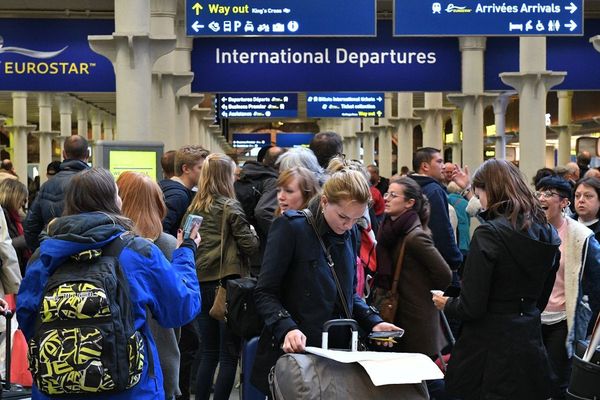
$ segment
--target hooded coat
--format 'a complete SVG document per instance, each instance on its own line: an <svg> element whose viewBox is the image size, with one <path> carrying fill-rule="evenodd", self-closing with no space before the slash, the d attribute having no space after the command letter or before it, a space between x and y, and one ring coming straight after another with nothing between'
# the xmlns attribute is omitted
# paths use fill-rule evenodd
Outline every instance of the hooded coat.
<svg viewBox="0 0 600 400"><path fill-rule="evenodd" d="M449 317L460 319L463 323L462 332L454 348L446 376L446 387L449 393L467 400L480 399L532 400L549 398L551 370L542 340L540 314L545 307L551 292L558 267L560 240L556 231L548 224L542 225L534 222L527 231L516 230L505 217L498 217L479 226L474 234L464 269L461 294L456 298L449 298L444 310Z"/></svg>
<svg viewBox="0 0 600 400"><path fill-rule="evenodd" d="M159 249L147 239L136 238L123 249L118 258L121 267L129 283L135 329L144 335L146 349L151 353L150 357L145 357L141 381L130 389L117 393L94 395L93 399L109 399L113 400L134 399L164 399L163 380L156 346L147 322L147 307L161 326L168 328L179 327L191 321L199 313L201 304L198 282L195 274L194 251L195 246L190 239L186 240L181 247L173 252L173 263L169 263ZM70 256L87 250L103 248L126 231L108 215L100 212L94 212L62 217L55 220L48 227L48 237L44 239L31 260L19 291L17 305L17 318L21 329L28 341L34 334L34 327L47 280L58 267ZM50 399L33 386L33 399ZM72 399L88 399L88 396L70 397ZM153 368L150 367L150 358L153 362Z"/></svg>

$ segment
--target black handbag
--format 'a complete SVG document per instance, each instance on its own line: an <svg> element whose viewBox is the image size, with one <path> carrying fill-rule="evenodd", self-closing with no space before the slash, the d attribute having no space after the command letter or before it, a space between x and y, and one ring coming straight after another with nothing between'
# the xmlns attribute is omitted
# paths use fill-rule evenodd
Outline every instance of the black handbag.
<svg viewBox="0 0 600 400"><path fill-rule="evenodd" d="M248 339L259 335L264 325L263 321L257 310L254 298L254 293L257 283L257 279L252 277L245 277L243 278L231 279L226 282L226 292L225 321L228 327L238 336Z"/></svg>

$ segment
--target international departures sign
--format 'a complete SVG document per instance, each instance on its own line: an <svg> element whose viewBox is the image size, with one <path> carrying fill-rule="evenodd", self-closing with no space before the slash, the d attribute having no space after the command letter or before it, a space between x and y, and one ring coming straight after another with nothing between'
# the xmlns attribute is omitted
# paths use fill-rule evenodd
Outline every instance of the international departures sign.
<svg viewBox="0 0 600 400"><path fill-rule="evenodd" d="M471 35L482 36L550 36L583 35L583 0L394 0L394 36L467 36Z"/></svg>
<svg viewBox="0 0 600 400"><path fill-rule="evenodd" d="M237 0L186 0L186 31L188 36L376 36L376 0Z"/></svg>

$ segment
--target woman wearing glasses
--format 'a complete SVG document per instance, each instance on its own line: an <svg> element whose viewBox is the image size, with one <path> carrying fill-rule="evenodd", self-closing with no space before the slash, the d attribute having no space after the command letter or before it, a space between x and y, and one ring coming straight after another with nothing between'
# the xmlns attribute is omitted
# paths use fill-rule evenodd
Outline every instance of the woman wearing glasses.
<svg viewBox="0 0 600 400"><path fill-rule="evenodd" d="M575 210L578 217L578 221L586 226L594 232L596 240L600 241L600 178L583 178L575 185Z"/></svg>
<svg viewBox="0 0 600 400"><path fill-rule="evenodd" d="M452 273L448 265L435 247L428 227L429 215L429 204L420 187L413 179L407 177L391 178L387 192L384 196L385 202L385 216L377 235L377 253L378 269L375 283L376 287L385 290L391 290L394 277L400 262L401 245L406 241L399 279L397 286L399 295L398 308L394 322L407 330L397 346L396 351L421 353L431 356L436 355L446 344L440 323L439 314L431 302L431 290L445 289L451 284Z"/></svg>
<svg viewBox="0 0 600 400"><path fill-rule="evenodd" d="M550 365L541 337L540 314L545 307L553 284L560 241L554 229L548 224L542 208L515 166L505 160L487 160L474 174L472 186L482 205L484 222L474 232L462 275L461 294L455 298L433 295L433 300L437 308L444 311L449 318L459 319L463 322L461 334L454 347L445 378L447 392L464 400L479 399L527 400L548 399L551 379Z"/></svg>
<svg viewBox="0 0 600 400"><path fill-rule="evenodd" d="M554 386L552 398L564 398L570 374L570 368L574 345L579 340L585 338L591 316L590 307L596 313L600 307L600 247L591 230L580 223L565 216L565 211L568 206L571 195L571 185L563 178L553 176L541 179L536 185L537 195L549 221L557 230L561 240L560 251L560 264L548 303L541 316L543 339L557 379ZM588 296L589 304L585 303L582 299L584 295Z"/></svg>

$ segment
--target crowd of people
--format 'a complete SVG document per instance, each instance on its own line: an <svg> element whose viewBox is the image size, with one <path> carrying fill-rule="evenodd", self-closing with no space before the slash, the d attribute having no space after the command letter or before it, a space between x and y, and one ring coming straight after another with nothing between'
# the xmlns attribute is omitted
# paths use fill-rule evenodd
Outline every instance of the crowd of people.
<svg viewBox="0 0 600 400"><path fill-rule="evenodd" d="M274 145L262 148L256 159L238 167L231 157L192 144L164 154L161 161L165 178L157 182L138 172L123 172L116 181L106 169L88 167L88 140L75 134L65 141L62 162L48 167L49 180L40 187L34 200L28 199L28 188L3 167L0 171L0 218L1 292L17 294L17 316L20 328L37 353L30 353L36 398L51 398L58 384L39 361L40 324L47 323L48 284L64 263L96 260L104 253L115 257L125 278L131 310L131 329L142 336L144 349L139 371L131 375L129 385L116 390L104 373L100 380L108 398L206 399L227 400L234 386L243 340L210 311L228 280L251 275L258 278L255 294L257 310L264 323L252 372L252 384L269 396L268 373L282 354L303 352L306 346L320 346L322 323L334 318L355 318L363 332L405 330L404 336L393 341L369 343L377 350L383 342L394 351L422 353L435 360L452 351L444 382L428 382L432 399L565 399L576 342L587 337L600 308L600 178L584 152L575 162L555 169L541 168L533 179L534 191L515 165L504 160L487 160L472 175L467 167L445 162L439 149L424 147L414 152L412 166L386 179L377 166L344 159L341 137L332 131L316 134L309 148L283 149ZM400 295L396 312L384 320L376 307L379 296L394 289ZM332 330L329 341L335 347L346 347L350 335L345 329ZM184 235L183 229L189 215L202 217L202 224ZM455 346L450 346L450 333L458 337ZM441 323L447 317L450 328Z"/></svg>

